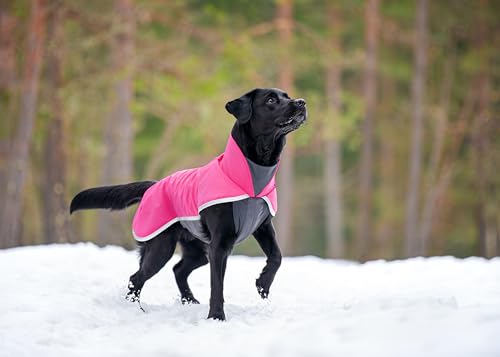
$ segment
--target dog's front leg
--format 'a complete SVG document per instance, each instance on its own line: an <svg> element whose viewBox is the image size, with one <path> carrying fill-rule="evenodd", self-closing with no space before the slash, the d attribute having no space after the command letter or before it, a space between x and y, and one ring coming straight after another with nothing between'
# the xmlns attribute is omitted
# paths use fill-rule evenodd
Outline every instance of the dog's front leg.
<svg viewBox="0 0 500 357"><path fill-rule="evenodd" d="M225 320L224 308L223 285L227 260L230 253L231 249L221 243L221 239L214 239L211 243L209 249L209 255L211 279L211 285L210 308L208 316L209 319L221 320Z"/></svg>
<svg viewBox="0 0 500 357"><path fill-rule="evenodd" d="M253 234L261 248L267 257L266 264L256 282L256 286L260 296L264 299L268 297L270 287L274 279L275 275L281 264L282 257L276 238L275 230L269 217Z"/></svg>

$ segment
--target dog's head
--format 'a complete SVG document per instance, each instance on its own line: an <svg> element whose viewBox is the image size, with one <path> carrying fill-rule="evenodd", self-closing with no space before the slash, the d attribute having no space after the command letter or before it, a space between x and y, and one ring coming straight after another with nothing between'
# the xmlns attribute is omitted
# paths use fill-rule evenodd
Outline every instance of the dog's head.
<svg viewBox="0 0 500 357"><path fill-rule="evenodd" d="M306 103L304 99L291 99L285 91L276 88L264 89L257 88L238 98L227 103L225 107L228 112L236 117L238 124L244 125L249 128L249 133L255 138L261 136L271 136L275 138L284 136L300 127L306 120L307 116Z"/></svg>

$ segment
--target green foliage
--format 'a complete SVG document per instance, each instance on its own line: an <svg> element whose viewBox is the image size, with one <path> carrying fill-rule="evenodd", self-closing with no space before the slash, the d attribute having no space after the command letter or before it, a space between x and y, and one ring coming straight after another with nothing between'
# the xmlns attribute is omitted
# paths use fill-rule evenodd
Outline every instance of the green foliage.
<svg viewBox="0 0 500 357"><path fill-rule="evenodd" d="M159 177L145 177L155 156L162 156L155 175L202 164L222 151L234 119L223 109L226 102L255 87L276 87L280 72L282 48L276 22L277 1L264 0L168 1L135 0L136 26L133 83L134 95L130 105L134 120L134 176L139 179L154 179ZM296 150L294 240L293 254L324 255L326 242L324 207L323 143L332 133L341 142L344 210L344 230L349 257L354 255L354 237L358 208L358 167L362 143L361 126L365 113L363 86L365 59L364 0L344 0L335 2L340 14L339 23L328 23L326 8L333 3L323 0L294 0L293 43L289 58L294 74L294 88L283 88L293 95L308 99L309 122L294 135ZM461 1L429 2L429 25L428 76L426 84L426 119L424 163L425 177L432 176L429 167L435 128L435 114L441 104L441 93L446 67L453 66L453 82L443 155L438 170L447 165L453 166L452 181L439 201L439 213L432 234L431 253L469 255L477 252L477 224L473 213L480 201L472 188L477 184L473 139L479 98L475 97L471 110L463 112L471 86L477 86L479 74L486 73L490 82L490 118L498 118L499 109L500 57L498 38L498 2L486 2L480 6L471 0ZM112 2L64 0L65 15L61 24L65 40L59 44L63 54L63 81L61 92L68 147L68 194L100 182L102 160L105 154L103 132L114 98L113 83L121 74L114 70L111 58L111 39L118 26ZM389 226L388 250L391 257L400 257L404 223L410 135L411 89L414 66L413 42L415 21L415 1L383 0L381 4L381 33L379 37L377 76L379 93L377 98L374 163L375 177L374 237ZM40 183L37 178L44 171L43 152L48 124L52 115L46 63L41 80L36 130L33 141L31 171L26 195L25 242L41 242ZM490 161L499 162L499 125L490 124L486 137L488 148L485 159L488 196L483 201L491 221L500 222L498 206L500 179ZM18 111L18 87L0 89L0 140L7 145L15 129ZM16 79L21 84L24 47L30 2L9 1L8 9L18 24L12 36L16 37ZM333 113L326 109L325 70L333 63L341 68L341 111ZM75 235L80 239L92 239L97 221L92 213L75 220ZM261 254L254 242L246 242L236 250L241 253ZM329 41L331 34L339 35L341 51L332 54ZM422 188L422 202L433 182ZM463 125L466 133L461 135L458 126ZM337 127L329 129L333 117Z"/></svg>

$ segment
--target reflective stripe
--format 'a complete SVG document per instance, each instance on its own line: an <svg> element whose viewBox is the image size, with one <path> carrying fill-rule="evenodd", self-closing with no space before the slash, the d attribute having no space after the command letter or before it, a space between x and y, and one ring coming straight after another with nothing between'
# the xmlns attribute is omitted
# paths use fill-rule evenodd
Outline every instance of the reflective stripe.
<svg viewBox="0 0 500 357"><path fill-rule="evenodd" d="M153 238L168 228L172 225L180 221L193 221L200 220L200 216L199 215L197 216L177 217L171 220L150 234L144 237L139 237L141 236L136 235L135 231L132 228L132 233L136 241L142 242L147 241Z"/></svg>
<svg viewBox="0 0 500 357"><path fill-rule="evenodd" d="M210 201L205 203L198 208L198 213L199 213L204 209L211 206L222 203L225 203L239 201L250 197L249 195L245 194L244 195L236 196L232 197L222 198Z"/></svg>

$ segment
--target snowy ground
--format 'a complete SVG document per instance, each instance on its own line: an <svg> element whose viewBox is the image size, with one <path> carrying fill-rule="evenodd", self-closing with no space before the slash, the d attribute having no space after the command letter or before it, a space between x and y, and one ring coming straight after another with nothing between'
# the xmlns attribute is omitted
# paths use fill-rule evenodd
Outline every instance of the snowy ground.
<svg viewBox="0 0 500 357"><path fill-rule="evenodd" d="M145 313L123 299L128 276L137 269L136 254L116 247L100 248L89 244L30 247L0 251L0 267L2 274L2 301L0 305L0 356L260 356L440 356L500 356L500 259L488 260L476 258L461 260L448 257L390 262L376 261L361 265L348 262L331 261L310 257L285 259L275 281L268 301L261 300L253 284L264 264L264 259L234 256L229 259L225 287L227 322L210 321L205 319L208 312L209 276L207 267L196 270L190 278L193 293L203 304L185 306L180 303L171 268L180 257L174 257L163 270L146 285L142 297Z"/></svg>

